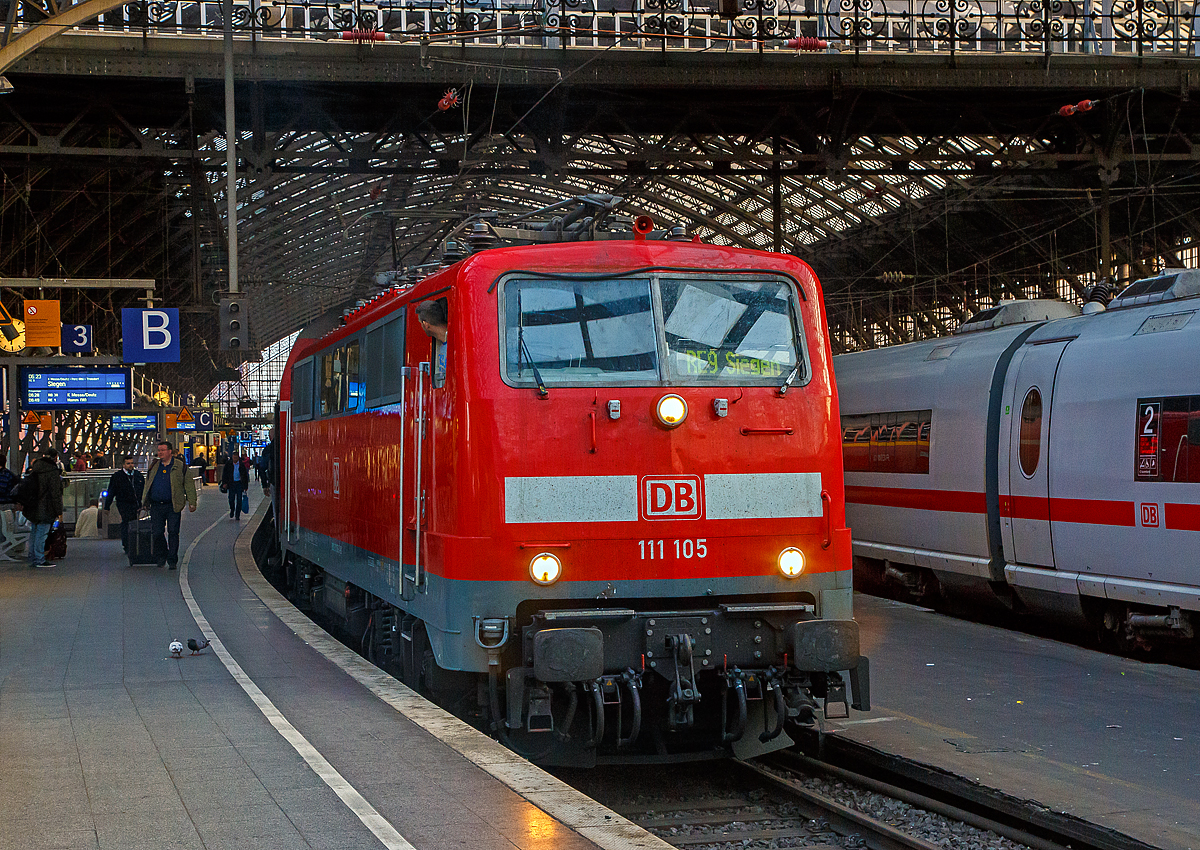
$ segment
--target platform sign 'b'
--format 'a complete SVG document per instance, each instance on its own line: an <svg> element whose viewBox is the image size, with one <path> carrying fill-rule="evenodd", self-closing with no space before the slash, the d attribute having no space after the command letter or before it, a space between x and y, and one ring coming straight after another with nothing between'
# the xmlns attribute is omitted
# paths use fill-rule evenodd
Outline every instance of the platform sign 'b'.
<svg viewBox="0 0 1200 850"><path fill-rule="evenodd" d="M180 335L179 314L177 308L163 308L145 309L123 308L122 313L122 334L123 358L126 363L180 362Z"/></svg>

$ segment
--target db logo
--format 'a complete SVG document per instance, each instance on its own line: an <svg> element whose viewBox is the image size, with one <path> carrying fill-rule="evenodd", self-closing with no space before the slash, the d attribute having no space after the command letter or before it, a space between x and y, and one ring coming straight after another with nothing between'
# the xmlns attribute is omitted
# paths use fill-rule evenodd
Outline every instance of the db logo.
<svg viewBox="0 0 1200 850"><path fill-rule="evenodd" d="M703 514L703 493L701 479L697 476L646 476L641 479L640 496L641 517L648 520L663 519L700 519Z"/></svg>
<svg viewBox="0 0 1200 850"><path fill-rule="evenodd" d="M1141 503L1140 507L1141 513L1141 523L1143 527L1159 527L1159 505L1156 503Z"/></svg>

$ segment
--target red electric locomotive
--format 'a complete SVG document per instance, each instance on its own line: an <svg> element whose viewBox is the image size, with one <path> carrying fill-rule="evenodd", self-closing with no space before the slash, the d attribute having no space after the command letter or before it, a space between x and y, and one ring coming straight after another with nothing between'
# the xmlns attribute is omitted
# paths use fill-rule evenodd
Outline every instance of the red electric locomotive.
<svg viewBox="0 0 1200 850"><path fill-rule="evenodd" d="M785 745L787 721L810 722L822 703L827 717L869 708L867 670L853 619L850 536L845 524L839 420L820 285L809 266L792 257L666 238L641 219L626 233L602 232L595 217L571 216L507 229L486 218L474 222L474 238L504 237L530 244L481 250L407 287L395 287L340 318L300 334L283 377L278 417L281 466L277 527L289 589L297 602L341 623L379 663L543 763L593 764L598 759L676 758L688 754L754 753ZM445 331L415 315L420 302L433 302L449 322Z"/></svg>

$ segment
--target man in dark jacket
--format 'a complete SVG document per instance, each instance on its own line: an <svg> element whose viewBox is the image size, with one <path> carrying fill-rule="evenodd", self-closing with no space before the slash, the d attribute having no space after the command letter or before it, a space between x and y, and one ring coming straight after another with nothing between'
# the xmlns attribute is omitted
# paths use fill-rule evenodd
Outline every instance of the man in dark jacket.
<svg viewBox="0 0 1200 850"><path fill-rule="evenodd" d="M108 511L115 500L121 519L120 530L123 549L128 553L128 532L129 522L136 521L141 502L145 481L143 474L135 468L134 456L125 455L122 468L114 472L109 481L104 506Z"/></svg>
<svg viewBox="0 0 1200 850"><path fill-rule="evenodd" d="M158 458L151 465L147 473L141 502L150 509L153 535L153 550L159 567L166 565L171 569L177 569L181 513L186 504L191 512L196 510L196 491L193 479L183 458L175 456L171 444L161 440L156 449Z"/></svg>
<svg viewBox="0 0 1200 850"><path fill-rule="evenodd" d="M28 562L30 567L51 568L55 565L45 560L44 553L47 537L55 522L61 520L63 512L63 480L57 461L57 452L51 448L42 451L40 457L33 463L18 489L18 501L23 505L23 513L32 525L28 543Z"/></svg>
<svg viewBox="0 0 1200 850"><path fill-rule="evenodd" d="M221 489L228 494L230 509L230 517L240 521L241 509L241 495L248 489L249 473L249 460L232 452L230 458L224 465L221 478Z"/></svg>

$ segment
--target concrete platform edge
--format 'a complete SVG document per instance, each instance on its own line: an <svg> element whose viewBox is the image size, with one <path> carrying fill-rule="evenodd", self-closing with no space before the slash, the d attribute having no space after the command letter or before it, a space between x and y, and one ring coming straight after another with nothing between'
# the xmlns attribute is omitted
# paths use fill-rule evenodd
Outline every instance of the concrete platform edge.
<svg viewBox="0 0 1200 850"><path fill-rule="evenodd" d="M264 578L254 561L250 543L270 504L263 500L237 539L234 552L237 568L244 582L265 606L303 641L349 675L385 703L555 819L607 850L670 850L671 845L523 759L494 740L436 706L370 662L343 646L301 613Z"/></svg>

